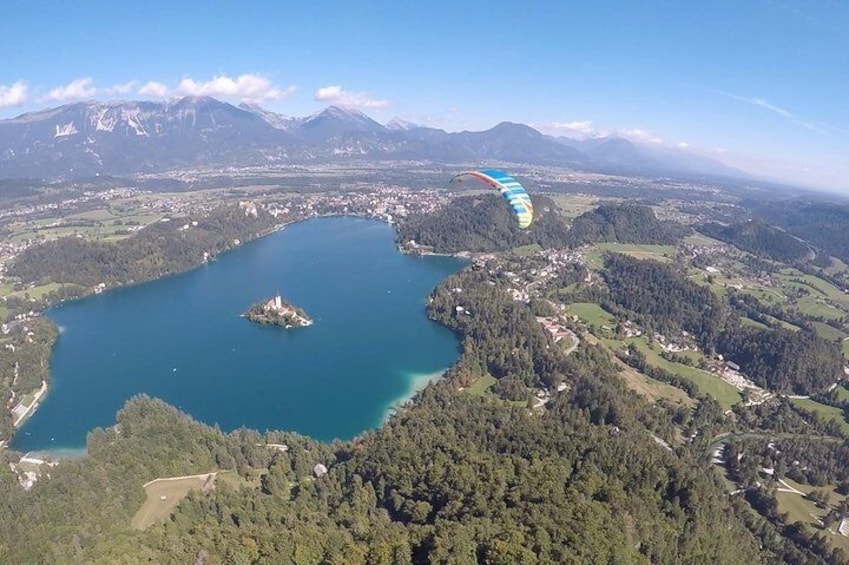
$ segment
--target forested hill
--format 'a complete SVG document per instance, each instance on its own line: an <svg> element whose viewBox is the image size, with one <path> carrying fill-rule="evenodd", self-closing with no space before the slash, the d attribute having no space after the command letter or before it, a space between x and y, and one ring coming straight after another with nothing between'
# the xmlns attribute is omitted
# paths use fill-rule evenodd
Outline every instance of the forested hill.
<svg viewBox="0 0 849 565"><path fill-rule="evenodd" d="M708 236L728 243L758 256L784 262L794 262L812 258L814 253L804 242L786 232L757 220L743 222L727 225L712 223L703 224L697 227L698 231Z"/></svg>
<svg viewBox="0 0 849 565"><path fill-rule="evenodd" d="M234 245L235 240L248 241L269 230L276 224L276 220L264 210L249 205L245 207L233 204L214 209L206 215L191 219L184 218L153 224L139 231L136 236L115 242L89 241L75 237L66 237L27 248L9 268L9 275L18 277L25 283L39 282L75 283L89 288L101 283L111 286L140 282L187 270L201 263L206 252L210 258Z"/></svg>
<svg viewBox="0 0 849 565"><path fill-rule="evenodd" d="M817 256L827 264L828 255L837 257L845 262L849 262L849 205L825 202L783 201L785 202L744 202L745 208L752 210L752 214L773 225L778 226L812 244L824 252Z"/></svg>
<svg viewBox="0 0 849 565"><path fill-rule="evenodd" d="M842 378L843 358L839 346L806 327L796 332L781 328L763 329L740 326L738 319L740 312L735 312L730 303L717 297L708 287L693 282L669 266L651 261L644 261L620 254L609 254L605 261L604 279L607 285L607 294L602 303L608 311L636 320L651 332L676 335L685 330L692 334L704 349L717 352L741 366L742 370L758 385L784 393L809 394L822 391Z"/></svg>
<svg viewBox="0 0 849 565"><path fill-rule="evenodd" d="M291 433L240 430L228 434L193 421L162 402L143 397L132 399L119 414L117 427L88 434L88 457L56 466L28 492L21 489L6 465L0 466L0 515L14 518L0 521L0 563L192 563L207 565L250 563L424 564L429 563L542 564L569 563L824 563L804 531L785 539L775 527L729 497L719 477L707 470L701 439L673 450L659 444L655 437L674 443L679 419L697 420L703 442L720 431L721 419L709 403L700 403L689 415L662 403L651 404L625 386L603 346L586 345L568 356L556 353L543 332L522 333L534 320L510 298L503 286L480 271L468 270L444 282L434 296L432 313L460 334L464 344L460 361L441 382L431 385L385 425L353 441L321 444ZM130 528L131 519L144 502L143 484L154 478L202 473L227 469L206 494L195 492L177 506L170 518L141 532ZM553 395L544 410L531 410L526 403L504 401L499 387L495 394L473 394L457 384L488 372L515 383L563 382L568 388ZM474 315L459 314L452 301L465 304ZM319 462L329 470L323 477L314 472Z"/></svg>
<svg viewBox="0 0 849 565"><path fill-rule="evenodd" d="M604 204L574 219L569 235L569 243L574 246L602 242L611 242L645 244L674 244L690 233L690 229L677 222L658 220L653 210L645 205L630 203Z"/></svg>
<svg viewBox="0 0 849 565"><path fill-rule="evenodd" d="M398 240L404 246L411 241L439 252L454 252L463 251L484 252L508 250L519 246L536 243L544 248L557 247L571 247L600 242L674 244L690 233L690 229L677 222L658 220L650 207L633 203L605 204L576 218L569 229L552 199L534 195L534 221L529 230L518 230L508 206L496 195L458 197L446 207L432 214L414 215L399 225Z"/></svg>
<svg viewBox="0 0 849 565"><path fill-rule="evenodd" d="M703 470L658 446L634 416L641 406L607 375L578 380L573 394L562 394L542 416L523 408L460 393L443 384L424 391L416 406L356 443L323 445L289 434L262 435L244 430L229 435L192 421L159 402L142 398L131 400L120 415L117 429L95 431L89 438L89 457L61 464L29 493L24 493L3 468L0 502L3 514L16 519L0 521L0 561L7 563L278 563L410 564L415 563L671 563L675 562L760 563L756 541L733 514L724 493ZM220 479L214 492L190 495L167 522L140 533L129 529L130 520L144 500L141 484L153 478L205 472L233 468L240 477L263 475L255 486L245 480L238 491ZM318 479L311 478L314 464L327 465L330 473ZM286 453L264 447L265 443L286 443Z"/></svg>
<svg viewBox="0 0 849 565"><path fill-rule="evenodd" d="M497 194L457 197L446 207L432 214L414 215L399 224L397 239L403 246L412 241L421 246L427 246L434 251L449 253L463 251L485 252L505 250L524 245L536 243L545 248L565 246L568 229L552 200L546 197L534 196L534 222L528 230L521 230L517 227L515 218L508 204Z"/></svg>

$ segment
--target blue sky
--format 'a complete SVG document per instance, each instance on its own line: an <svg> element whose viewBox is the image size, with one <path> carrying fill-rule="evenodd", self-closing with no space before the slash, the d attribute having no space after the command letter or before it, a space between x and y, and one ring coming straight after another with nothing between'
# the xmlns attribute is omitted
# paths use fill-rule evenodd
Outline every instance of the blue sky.
<svg viewBox="0 0 849 565"><path fill-rule="evenodd" d="M332 103L356 106L383 123L394 116L454 131L485 129L505 120L530 124L547 133L576 137L615 134L646 142L682 147L718 158L732 165L796 183L849 191L849 2L842 0L567 1L409 2L390 1L230 2L49 2L5 0L0 4L0 119L78 99L158 99L189 93L207 93L234 103L246 98L287 115L305 115Z"/></svg>

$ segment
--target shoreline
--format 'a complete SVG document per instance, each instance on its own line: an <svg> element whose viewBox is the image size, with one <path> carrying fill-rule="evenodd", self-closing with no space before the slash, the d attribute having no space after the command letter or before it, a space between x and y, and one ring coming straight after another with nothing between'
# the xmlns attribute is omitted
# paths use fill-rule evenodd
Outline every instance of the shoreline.
<svg viewBox="0 0 849 565"><path fill-rule="evenodd" d="M390 402L385 409L377 427L382 427L393 416L412 401L416 395L430 384L443 378L450 367L447 367L430 373L412 372L407 372L403 374L407 379L407 389L402 395Z"/></svg>

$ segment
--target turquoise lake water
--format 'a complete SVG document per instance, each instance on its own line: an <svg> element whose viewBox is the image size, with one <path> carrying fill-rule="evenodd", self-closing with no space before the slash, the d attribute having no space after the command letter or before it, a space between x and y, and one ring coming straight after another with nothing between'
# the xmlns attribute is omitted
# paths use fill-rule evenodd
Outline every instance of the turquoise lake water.
<svg viewBox="0 0 849 565"><path fill-rule="evenodd" d="M293 430L321 440L347 439L381 424L391 407L453 363L460 352L453 333L425 318L426 295L445 277L463 268L465 261L450 257L415 257L400 254L393 245L393 227L374 221L345 217L312 220L294 225L220 256L215 262L181 275L116 290L59 306L45 312L61 328L51 364L52 388L35 414L17 433L12 446L22 451L83 448L87 432L96 427L113 425L116 411L134 394L145 393L167 401L201 421L229 430L241 427ZM293 329L255 325L239 316L252 303L270 298L279 290L286 300L304 309L316 321L312 327Z"/></svg>

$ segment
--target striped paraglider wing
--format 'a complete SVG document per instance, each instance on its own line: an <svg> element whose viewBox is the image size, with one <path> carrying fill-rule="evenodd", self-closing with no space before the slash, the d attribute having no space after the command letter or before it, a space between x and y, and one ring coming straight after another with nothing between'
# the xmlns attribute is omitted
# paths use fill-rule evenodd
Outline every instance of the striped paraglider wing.
<svg viewBox="0 0 849 565"><path fill-rule="evenodd" d="M530 197L521 184L511 176L500 170L481 170L477 171L463 171L452 178L452 183L460 183L469 178L477 179L498 190L511 207L517 220L519 229L527 229L533 221L533 207Z"/></svg>

